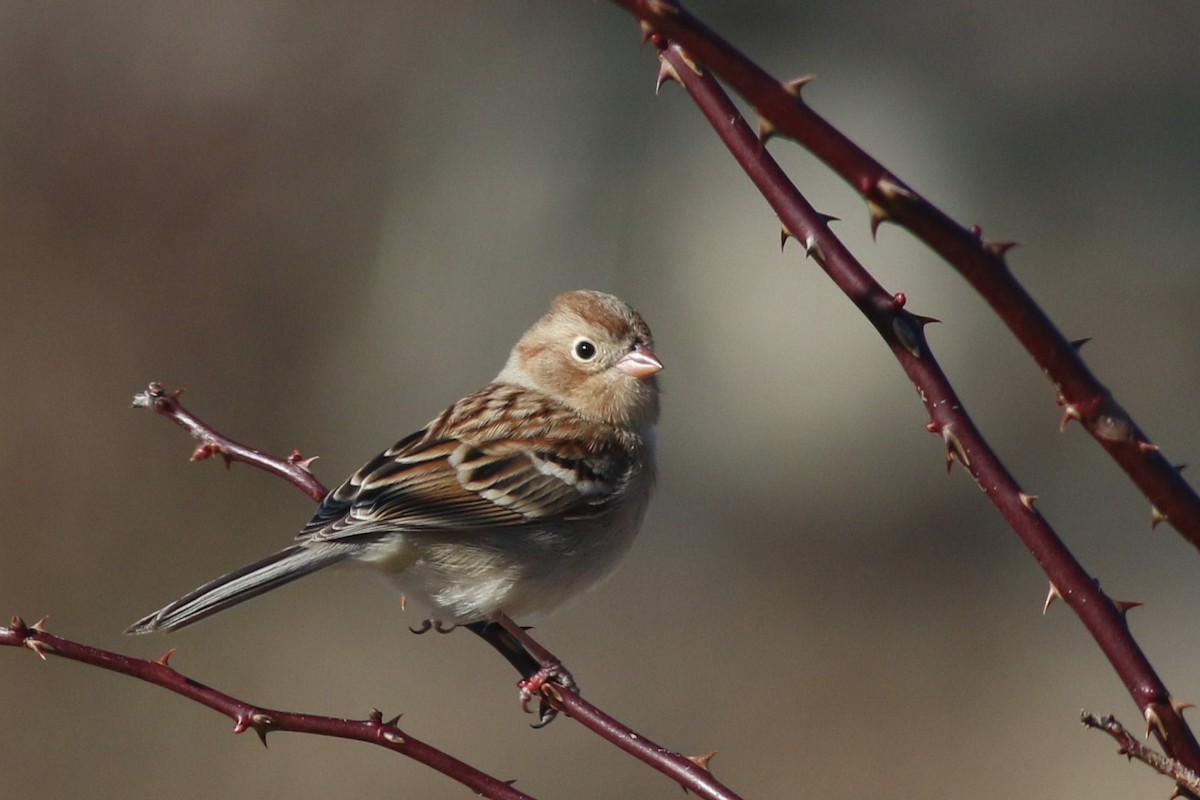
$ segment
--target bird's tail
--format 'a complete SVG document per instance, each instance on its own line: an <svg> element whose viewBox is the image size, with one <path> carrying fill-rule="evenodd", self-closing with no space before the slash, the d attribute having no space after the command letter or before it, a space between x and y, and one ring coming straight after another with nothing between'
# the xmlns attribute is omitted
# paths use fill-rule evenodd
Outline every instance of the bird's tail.
<svg viewBox="0 0 1200 800"><path fill-rule="evenodd" d="M137 621L126 630L125 634L143 634L161 630L169 631L181 628L303 576L342 560L360 549L352 544L327 542L307 545L294 545L207 583L161 609Z"/></svg>

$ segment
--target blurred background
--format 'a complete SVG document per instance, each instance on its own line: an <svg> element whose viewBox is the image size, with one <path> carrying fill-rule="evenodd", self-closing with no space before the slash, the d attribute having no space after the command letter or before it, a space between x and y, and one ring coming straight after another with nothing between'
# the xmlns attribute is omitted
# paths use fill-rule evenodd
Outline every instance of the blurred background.
<svg viewBox="0 0 1200 800"><path fill-rule="evenodd" d="M537 636L570 664L590 699L654 740L689 754L716 749L715 773L747 798L849 796L1107 798L1166 795L1171 787L1076 722L1081 707L1139 724L1133 703L1073 615L1060 606L1041 617L1045 577L963 471L945 475L941 440L926 433L920 402L876 334L796 246L779 253L777 221L677 86L653 95L656 61L631 18L609 3L8 3L0 5L0 617L45 615L57 634L148 658L177 647L173 665L193 678L263 706L361 718L377 705L413 734L541 797L678 797L678 789L567 720L537 732L519 711L511 668L469 634L412 636L393 592L353 571L322 573L170 637L123 638L124 626L204 581L286 544L313 509L298 491L250 467L188 462L191 439L128 401L151 380L188 389L184 402L227 434L270 452L319 455L315 473L329 485L496 373L513 341L559 291L587 286L619 293L648 318L665 364L660 491L633 554L610 582L538 626ZM690 7L777 76L819 75L805 95L820 112L958 220L1021 243L1009 263L1069 337L1094 337L1085 356L1171 460L1200 459L1200 201L1199 6L1192 2L708 3ZM1166 526L1150 531L1148 505L1081 429L1059 433L1053 389L966 284L901 231L885 226L873 243L863 202L795 145L779 140L770 149L882 283L943 324L929 329L933 348L992 443L1083 563L1115 597L1144 601L1131 626L1168 685L1182 699L1200 699L1199 556ZM467 790L416 763L368 746L280 733L267 751L215 713L128 678L14 650L0 652L0 754L46 797L132 798L469 796Z"/></svg>

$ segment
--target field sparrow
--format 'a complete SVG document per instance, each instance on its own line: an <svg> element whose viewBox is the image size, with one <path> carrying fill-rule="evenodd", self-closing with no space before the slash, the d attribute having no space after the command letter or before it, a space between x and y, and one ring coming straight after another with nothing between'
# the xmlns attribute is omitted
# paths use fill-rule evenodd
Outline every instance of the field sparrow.
<svg viewBox="0 0 1200 800"><path fill-rule="evenodd" d="M430 423L377 456L326 497L292 546L212 581L133 624L127 634L178 629L324 567L346 560L363 562L388 575L408 598L426 606L433 622L455 624L517 618L525 620L552 609L595 584L615 567L634 539L647 506L654 478L653 427L660 409L655 376L663 367L651 348L651 333L643 318L615 296L594 291L575 291L557 297L548 312L523 335L493 382L449 407Z"/></svg>

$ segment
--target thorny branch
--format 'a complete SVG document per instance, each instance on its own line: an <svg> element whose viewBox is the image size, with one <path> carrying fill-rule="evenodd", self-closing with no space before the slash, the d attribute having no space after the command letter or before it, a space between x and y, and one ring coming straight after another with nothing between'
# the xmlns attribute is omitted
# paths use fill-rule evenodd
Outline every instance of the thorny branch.
<svg viewBox="0 0 1200 800"><path fill-rule="evenodd" d="M873 229L886 220L908 229L961 274L992 307L1053 383L1063 412L1062 424L1077 419L1128 475L1151 502L1151 523L1167 521L1194 546L1200 548L1200 495L1181 477L1179 469L1164 457L1083 361L1076 346L1059 330L1009 270L1003 256L1015 243L983 240L979 228L966 229L920 195L804 103L800 91L808 78L785 82L777 80L673 0L613 0L639 19L646 33L657 32L678 44L754 106L762 119L760 130L764 141L775 135L791 138L815 155L864 197L870 210Z"/></svg>
<svg viewBox="0 0 1200 800"><path fill-rule="evenodd" d="M1120 754L1142 762L1161 774L1175 780L1179 788L1185 790L1195 796L1200 794L1200 776L1194 771L1185 767L1177 761L1160 754L1139 741L1131 734L1111 714L1100 718L1086 711L1081 713L1081 723L1088 728L1100 730L1108 734L1117 742Z"/></svg>
<svg viewBox="0 0 1200 800"><path fill-rule="evenodd" d="M71 641L48 633L41 621L30 626L18 617L14 617L7 628L0 626L0 645L27 648L43 659L48 655L54 655L120 673L157 685L230 717L235 723L235 735L253 729L265 746L267 734L275 731L305 733L367 742L405 755L431 767L456 780L483 796L497 800L530 800L529 795L419 740L397 727L398 717L385 721L380 711L374 709L366 720L352 720L263 708L203 685L183 675L169 665L172 649L155 661L135 658Z"/></svg>
<svg viewBox="0 0 1200 800"><path fill-rule="evenodd" d="M815 210L793 185L704 65L664 36L651 34L661 60L659 86L668 79L678 82L687 90L729 150L783 222L784 239L797 238L805 250L878 330L915 386L931 418L926 429L943 437L948 467L956 460L967 470L1025 544L1050 578L1053 595L1064 599L1077 614L1125 684L1146 721L1148 731L1154 733L1170 755L1192 769L1200 768L1200 746L1179 712L1184 705L1173 698L1134 639L1126 623L1125 612L1138 604L1111 600L1074 557L1033 503L1036 498L1023 492L970 419L929 348L922 328L933 320L906 311L904 293L888 294L829 230L829 219Z"/></svg>
<svg viewBox="0 0 1200 800"><path fill-rule="evenodd" d="M295 451L284 461L228 438L185 410L179 401L182 389L168 392L158 382L151 382L146 390L136 393L132 401L133 407L150 409L172 421L200 442L190 458L195 462L219 455L228 467L234 460L247 463L283 478L319 503L328 492L309 470L316 457L303 459L299 451Z"/></svg>

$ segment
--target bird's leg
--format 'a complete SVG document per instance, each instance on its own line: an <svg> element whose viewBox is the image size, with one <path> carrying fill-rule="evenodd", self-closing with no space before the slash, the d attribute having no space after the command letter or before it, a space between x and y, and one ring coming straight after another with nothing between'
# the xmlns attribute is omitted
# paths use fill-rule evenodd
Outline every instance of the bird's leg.
<svg viewBox="0 0 1200 800"><path fill-rule="evenodd" d="M565 668L560 660L527 634L526 630L502 612L497 612L493 620L505 630L539 665L539 669L531 674L524 674L524 679L518 683L523 711L530 714L529 703L535 696L539 698L539 721L534 727L542 727L557 715L557 711L549 702L543 688L549 683L578 693L578 685L570 672Z"/></svg>
<svg viewBox="0 0 1200 800"><path fill-rule="evenodd" d="M518 625L506 616L496 615L491 620L468 623L463 626L486 641L511 663L523 679L518 685L521 692L522 707L528 712L528 705L536 694L540 697L538 714L540 719L532 727L541 728L557 717L558 711L550 702L542 687L552 680L556 685L578 691L576 682L557 658L534 640Z"/></svg>

